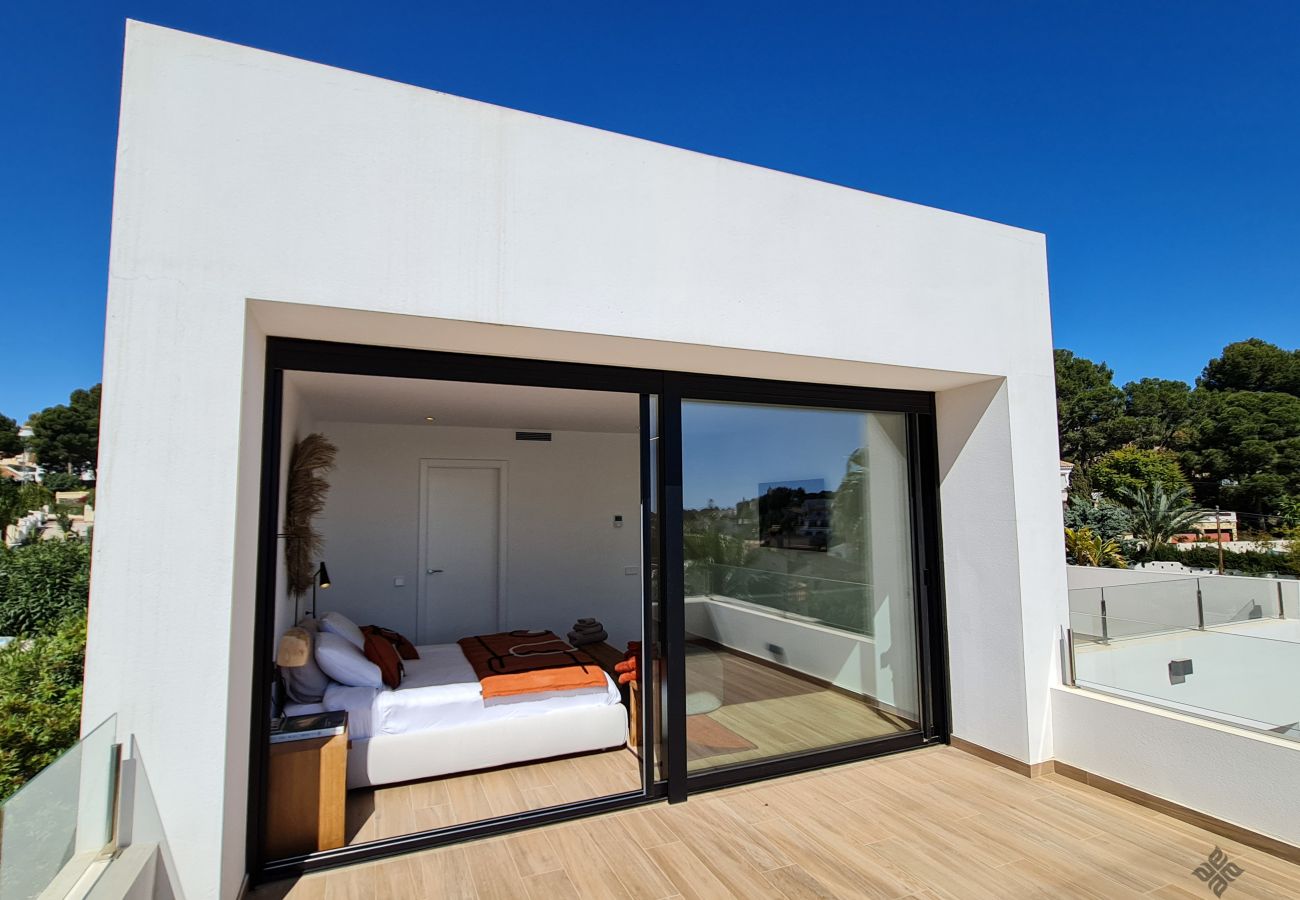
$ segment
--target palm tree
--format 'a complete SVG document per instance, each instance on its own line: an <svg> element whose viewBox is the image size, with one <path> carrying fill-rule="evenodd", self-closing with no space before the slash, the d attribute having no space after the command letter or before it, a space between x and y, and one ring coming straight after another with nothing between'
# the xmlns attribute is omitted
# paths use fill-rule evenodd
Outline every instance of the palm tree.
<svg viewBox="0 0 1300 900"><path fill-rule="evenodd" d="M1147 488L1121 489L1120 493L1128 510L1130 527L1134 538L1144 545L1144 552L1149 558L1154 556L1155 548L1167 542L1175 535L1189 531L1193 525L1211 514L1207 510L1190 504L1189 488L1179 488L1173 491L1167 491L1158 483Z"/></svg>
<svg viewBox="0 0 1300 900"><path fill-rule="evenodd" d="M1117 542L1102 537L1087 527L1075 529L1066 527L1065 532L1065 542L1068 561L1075 565L1117 568L1124 568L1127 564Z"/></svg>

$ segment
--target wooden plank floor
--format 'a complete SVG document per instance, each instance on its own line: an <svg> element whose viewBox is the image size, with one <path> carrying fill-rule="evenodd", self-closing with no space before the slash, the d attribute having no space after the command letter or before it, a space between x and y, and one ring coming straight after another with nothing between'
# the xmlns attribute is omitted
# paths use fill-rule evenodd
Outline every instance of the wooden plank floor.
<svg viewBox="0 0 1300 900"><path fill-rule="evenodd" d="M864 700L809 680L793 672L758 663L720 648L709 653L687 655L687 691L706 690L718 696L723 705L708 715L716 722L753 744L753 748L702 756L692 747L687 769L694 771L880 737L915 728L915 724L873 707Z"/></svg>
<svg viewBox="0 0 1300 900"><path fill-rule="evenodd" d="M404 900L408 898L594 898L814 898L819 897L918 898L1054 898L1190 900L1213 896L1192 872L1218 846L1244 870L1223 896L1246 898L1300 897L1300 867L1054 774L1032 781L952 748L939 747L693 797L686 804L652 806L318 874L256 889L254 900Z"/></svg>
<svg viewBox="0 0 1300 900"><path fill-rule="evenodd" d="M348 791L345 834L349 845L524 812L528 810L577 802L641 789L640 762L633 752L625 748L619 749L371 789L359 789Z"/></svg>

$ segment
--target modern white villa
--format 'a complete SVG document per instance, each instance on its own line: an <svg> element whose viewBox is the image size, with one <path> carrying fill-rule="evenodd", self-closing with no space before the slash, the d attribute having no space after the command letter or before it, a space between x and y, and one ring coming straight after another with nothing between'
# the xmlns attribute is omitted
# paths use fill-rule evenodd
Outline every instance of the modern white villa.
<svg viewBox="0 0 1300 900"><path fill-rule="evenodd" d="M1042 234L145 24L128 24L114 202L84 726L94 741L122 745L121 775L109 789L81 778L80 796L117 797L112 827L84 812L55 873L74 851L106 867L89 895L234 899L288 878L362 896L907 896L1064 896L1091 879L1092 896L1132 896L1167 885L1202 891L1194 866L1220 844L1268 896L1300 893L1300 744L1243 723L1215 722L1105 682L1066 589L1046 245ZM187 485L185 527L158 527L157 484ZM1129 833L1180 855L1159 865L1107 841Z"/></svg>

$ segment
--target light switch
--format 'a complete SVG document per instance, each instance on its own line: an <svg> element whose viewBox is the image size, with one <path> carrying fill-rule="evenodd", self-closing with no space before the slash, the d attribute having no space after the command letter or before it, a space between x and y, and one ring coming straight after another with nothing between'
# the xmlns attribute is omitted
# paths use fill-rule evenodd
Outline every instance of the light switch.
<svg viewBox="0 0 1300 900"><path fill-rule="evenodd" d="M617 528L621 528L623 525L623 515L615 515L613 518L613 527Z"/></svg>
<svg viewBox="0 0 1300 900"><path fill-rule="evenodd" d="M405 578L402 576L398 576L393 578L393 587L401 587L405 586Z"/></svg>

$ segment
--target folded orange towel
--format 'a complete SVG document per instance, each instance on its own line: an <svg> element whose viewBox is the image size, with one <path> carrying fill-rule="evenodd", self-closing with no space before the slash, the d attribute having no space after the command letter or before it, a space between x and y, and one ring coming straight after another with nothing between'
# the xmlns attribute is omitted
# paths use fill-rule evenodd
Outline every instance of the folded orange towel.
<svg viewBox="0 0 1300 900"><path fill-rule="evenodd" d="M614 665L615 672L621 673L634 672L637 668L637 661L635 657L632 657Z"/></svg>
<svg viewBox="0 0 1300 900"><path fill-rule="evenodd" d="M637 678L637 673L633 671L621 673L618 677L618 684L626 684L635 681Z"/></svg>
<svg viewBox="0 0 1300 900"><path fill-rule="evenodd" d="M587 654L566 644L550 632L520 631L463 638L457 642L481 683L482 698L486 699L523 694L605 686L606 682L604 673Z"/></svg>

